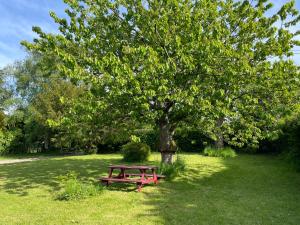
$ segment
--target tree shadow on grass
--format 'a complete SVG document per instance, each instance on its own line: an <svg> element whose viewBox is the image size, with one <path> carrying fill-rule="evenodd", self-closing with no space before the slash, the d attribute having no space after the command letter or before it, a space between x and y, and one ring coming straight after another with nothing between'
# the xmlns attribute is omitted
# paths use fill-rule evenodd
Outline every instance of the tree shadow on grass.
<svg viewBox="0 0 300 225"><path fill-rule="evenodd" d="M60 189L59 180L59 176L66 175L70 170L78 173L80 179L84 181L90 181L100 183L97 178L108 176L108 165L113 164L124 164L120 159L113 159L109 158L105 159L90 159L81 158L65 157L63 158L56 158L44 160L5 165L0 165L0 188L11 194L16 194L22 196L28 195L28 191L33 188L41 187L46 188L50 192L56 191Z"/></svg>
<svg viewBox="0 0 300 225"><path fill-rule="evenodd" d="M213 161L209 160L206 162L202 160L201 163L190 165L182 176L174 181L170 182L163 182L158 186L156 191L150 192L145 192L146 198L144 203L153 209L139 216L146 218L150 216L162 218L165 225L188 224L195 224L199 225L204 224L265 224L297 224L296 221L300 221L300 178L299 174L291 172L281 164L274 160L266 157L256 156L243 156L236 159L223 159Z"/></svg>
<svg viewBox="0 0 300 225"><path fill-rule="evenodd" d="M112 164L117 164L121 165L126 164L133 164L124 162L121 158L110 155L106 155L105 157L97 158L99 157L93 158L95 156L87 157L83 156L73 157L65 157L53 158L35 161L12 164L0 165L0 188L10 194L14 194L22 196L27 196L30 189L41 187L46 188L49 192L58 191L60 188L60 181L59 177L66 175L69 171L73 171L78 174L80 179L84 181L88 181L97 183L100 185L99 177L107 177L109 171L108 166ZM136 184L112 184L106 189L113 191L119 191L130 192L136 190ZM158 162L151 161L146 163L133 163L136 164L156 165ZM114 173L119 173L117 169Z"/></svg>

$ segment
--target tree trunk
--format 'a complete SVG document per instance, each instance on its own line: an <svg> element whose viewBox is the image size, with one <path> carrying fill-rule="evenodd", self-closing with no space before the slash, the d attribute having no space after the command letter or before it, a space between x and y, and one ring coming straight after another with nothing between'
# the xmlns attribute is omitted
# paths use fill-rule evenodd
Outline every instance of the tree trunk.
<svg viewBox="0 0 300 225"><path fill-rule="evenodd" d="M161 153L161 159L162 163L171 164L172 164L173 160L173 155L175 154L176 150L176 145L174 139L173 141L173 136L175 128L170 125L169 119L167 115L163 115L159 121L159 149Z"/></svg>
<svg viewBox="0 0 300 225"><path fill-rule="evenodd" d="M220 149L224 148L224 139L222 133L218 133L220 134L217 134L217 139L214 144L216 149Z"/></svg>
<svg viewBox="0 0 300 225"><path fill-rule="evenodd" d="M173 158L174 152L161 152L161 159L162 163L168 164L172 164L173 162Z"/></svg>
<svg viewBox="0 0 300 225"><path fill-rule="evenodd" d="M44 137L44 150L47 151L49 150L49 142L50 142L49 138L49 134L47 132Z"/></svg>
<svg viewBox="0 0 300 225"><path fill-rule="evenodd" d="M220 149L224 148L224 138L222 132L221 127L224 121L224 117L220 117L216 122L216 139L214 145L216 149Z"/></svg>

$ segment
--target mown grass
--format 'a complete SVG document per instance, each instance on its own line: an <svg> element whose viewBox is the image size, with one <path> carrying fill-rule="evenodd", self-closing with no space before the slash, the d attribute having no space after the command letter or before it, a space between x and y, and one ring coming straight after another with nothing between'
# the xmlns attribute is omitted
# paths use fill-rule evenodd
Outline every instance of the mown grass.
<svg viewBox="0 0 300 225"><path fill-rule="evenodd" d="M240 155L233 159L226 159L207 157L196 154L186 154L182 155L188 165L184 173L173 181L162 182L157 186L151 185L144 187L141 193L136 192L134 185L114 185L103 191L101 195L77 201L60 201L55 199L56 194L60 189L58 176L64 175L69 171L74 171L78 173L80 178L84 180L94 180L101 176L107 176L107 165L123 163L120 155L111 154L109 155L100 155L61 157L10 165L0 165L0 224L32 224L36 225L59 224L110 224L181 224L210 224L214 225L233 224L253 225L258 224L298 225L300 220L300 174L290 169L282 162L274 157L257 155ZM149 164L159 164L159 155L153 154Z"/></svg>
<svg viewBox="0 0 300 225"><path fill-rule="evenodd" d="M9 160L18 159L31 158L46 157L50 157L57 156L60 154L56 152L54 153L30 153L26 154L24 153L16 154L0 155L0 160Z"/></svg>

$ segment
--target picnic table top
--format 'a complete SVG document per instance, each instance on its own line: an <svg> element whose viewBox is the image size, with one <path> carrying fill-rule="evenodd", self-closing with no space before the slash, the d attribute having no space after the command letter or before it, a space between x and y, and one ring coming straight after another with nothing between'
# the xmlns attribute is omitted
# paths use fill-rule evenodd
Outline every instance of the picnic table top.
<svg viewBox="0 0 300 225"><path fill-rule="evenodd" d="M131 166L127 165L110 165L109 168L114 169L156 169L159 167L155 166L139 165L129 165Z"/></svg>

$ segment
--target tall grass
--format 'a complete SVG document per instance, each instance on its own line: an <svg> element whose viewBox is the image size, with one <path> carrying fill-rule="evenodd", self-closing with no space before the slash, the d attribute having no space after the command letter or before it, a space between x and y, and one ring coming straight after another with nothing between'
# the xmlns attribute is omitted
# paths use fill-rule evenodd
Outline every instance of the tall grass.
<svg viewBox="0 0 300 225"><path fill-rule="evenodd" d="M232 158L237 156L236 152L231 148L230 147L226 147L222 149L217 149L210 146L205 148L203 153L205 156L216 157L228 158Z"/></svg>
<svg viewBox="0 0 300 225"><path fill-rule="evenodd" d="M172 180L178 176L178 175L184 171L186 167L186 163L185 162L181 157L177 156L177 158L173 164L169 164L161 163L158 173L163 175L166 176L166 180Z"/></svg>

